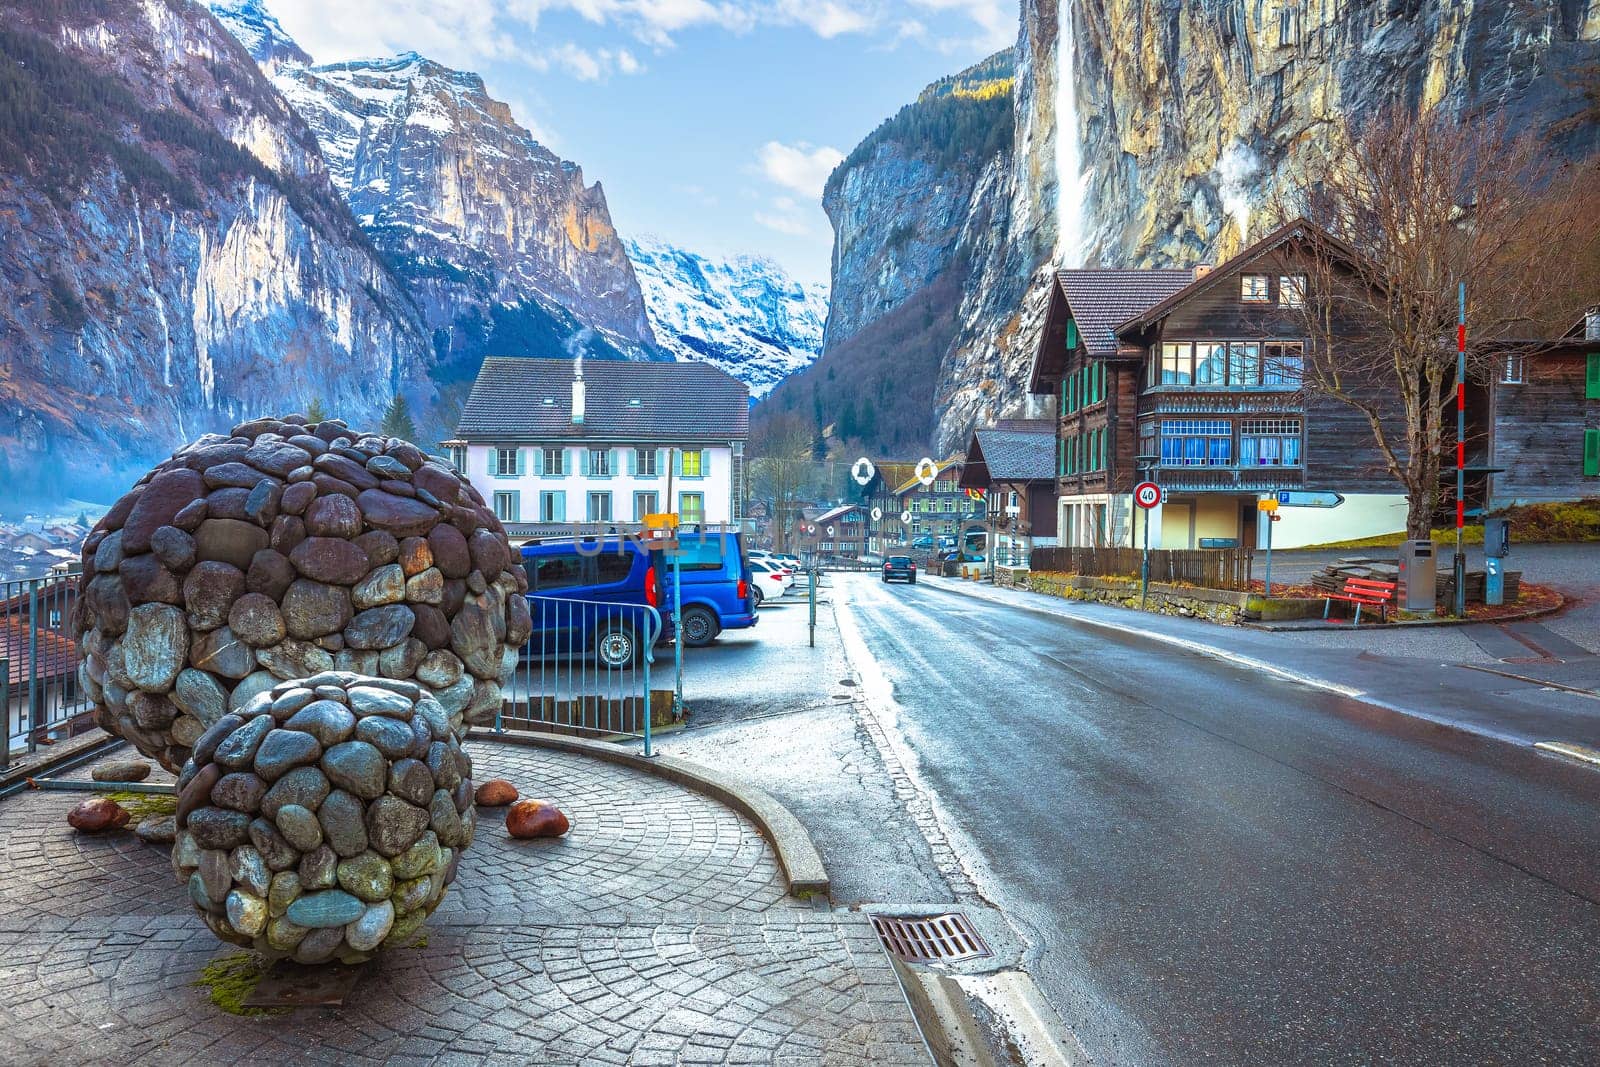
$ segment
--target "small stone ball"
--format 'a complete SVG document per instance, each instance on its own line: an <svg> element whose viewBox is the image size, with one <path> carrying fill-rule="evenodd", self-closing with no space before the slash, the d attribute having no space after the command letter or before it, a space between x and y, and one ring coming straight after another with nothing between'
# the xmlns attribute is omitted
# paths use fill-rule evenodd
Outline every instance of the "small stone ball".
<svg viewBox="0 0 1600 1067"><path fill-rule="evenodd" d="M327 671L265 687L194 740L191 759L181 773L172 858L175 873L207 926L222 940L251 947L269 958L291 958L301 963L362 962L386 947L411 941L441 900L475 831L470 759L459 743L463 716L451 713L419 682Z"/></svg>

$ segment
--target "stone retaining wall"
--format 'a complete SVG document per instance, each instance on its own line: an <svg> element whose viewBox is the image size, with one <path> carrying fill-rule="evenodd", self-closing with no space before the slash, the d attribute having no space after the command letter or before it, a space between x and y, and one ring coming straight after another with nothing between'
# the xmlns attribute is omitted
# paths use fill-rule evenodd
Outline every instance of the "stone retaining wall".
<svg viewBox="0 0 1600 1067"><path fill-rule="evenodd" d="M1137 579L1002 572L997 569L996 584L1070 599L1113 604L1138 610L1140 604L1140 584ZM1173 585L1151 582L1148 587L1146 610L1162 614L1201 618L1224 624L1233 624L1239 622L1251 597L1249 593Z"/></svg>

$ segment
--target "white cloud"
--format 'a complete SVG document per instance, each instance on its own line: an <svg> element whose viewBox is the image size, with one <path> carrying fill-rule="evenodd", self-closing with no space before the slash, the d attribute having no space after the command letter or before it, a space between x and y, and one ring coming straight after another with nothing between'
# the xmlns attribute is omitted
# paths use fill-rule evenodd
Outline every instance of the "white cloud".
<svg viewBox="0 0 1600 1067"><path fill-rule="evenodd" d="M791 145L769 140L758 152L758 160L762 173L772 182L812 199L819 199L827 177L844 158L844 154L832 146L813 146L806 142L799 142Z"/></svg>
<svg viewBox="0 0 1600 1067"><path fill-rule="evenodd" d="M845 34L862 32L873 28L879 23L879 15L876 9L858 2L839 3L834 0L780 0L776 10L780 20L805 26L821 37L828 39Z"/></svg>
<svg viewBox="0 0 1600 1067"><path fill-rule="evenodd" d="M977 27L979 33L965 41L951 39L943 43L951 47L974 45L990 50L997 50L1015 43L1018 33L1018 7L1014 0L907 0L911 7L931 12L963 15Z"/></svg>
<svg viewBox="0 0 1600 1067"><path fill-rule="evenodd" d="M558 68L566 71L581 81L603 81L614 72L630 75L643 72L644 66L626 49L587 49L569 42L541 54L529 57L529 62L540 70Z"/></svg>
<svg viewBox="0 0 1600 1067"><path fill-rule="evenodd" d="M791 197L780 196L774 198L768 209L755 211L752 216L756 222L778 232L794 236L804 236L812 233L814 228L802 213L801 205Z"/></svg>
<svg viewBox="0 0 1600 1067"><path fill-rule="evenodd" d="M486 59L513 56L516 47L492 6L477 0L342 0L334 15L325 0L270 0L268 5L285 29L319 63L416 51L449 65L470 68Z"/></svg>

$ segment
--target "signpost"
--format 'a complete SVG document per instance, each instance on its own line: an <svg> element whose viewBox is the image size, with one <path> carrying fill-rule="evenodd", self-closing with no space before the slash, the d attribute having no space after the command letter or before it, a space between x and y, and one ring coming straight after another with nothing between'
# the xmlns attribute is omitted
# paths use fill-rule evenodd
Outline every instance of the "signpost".
<svg viewBox="0 0 1600 1067"><path fill-rule="evenodd" d="M1453 561L1453 612L1459 619L1466 615L1465 575L1466 565L1463 543L1463 532L1465 521L1465 409L1466 353L1465 282L1458 286L1457 421L1456 519L1455 551Z"/></svg>
<svg viewBox="0 0 1600 1067"><path fill-rule="evenodd" d="M1272 523L1278 520L1277 511L1282 502L1280 498L1292 495L1288 492L1281 492L1277 498L1269 497L1258 500L1258 511L1266 514L1268 518L1265 534L1266 571L1265 576L1265 596L1271 598L1272 582L1271 573ZM1325 506L1318 504L1313 504L1308 506Z"/></svg>
<svg viewBox="0 0 1600 1067"><path fill-rule="evenodd" d="M1150 511L1162 502L1162 491L1155 482L1146 481L1138 484L1134 491L1134 502L1145 513L1143 548L1141 567L1141 611L1146 606L1149 577L1149 539Z"/></svg>
<svg viewBox="0 0 1600 1067"><path fill-rule="evenodd" d="M1290 507L1332 508L1340 506L1346 500L1340 493L1327 491L1283 490L1276 493L1276 501L1279 506Z"/></svg>

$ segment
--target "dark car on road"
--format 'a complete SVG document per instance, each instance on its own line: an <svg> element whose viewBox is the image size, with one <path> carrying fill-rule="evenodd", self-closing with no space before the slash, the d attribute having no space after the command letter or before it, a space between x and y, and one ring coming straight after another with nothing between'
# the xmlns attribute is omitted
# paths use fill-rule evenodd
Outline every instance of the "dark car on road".
<svg viewBox="0 0 1600 1067"><path fill-rule="evenodd" d="M882 580L886 583L894 579L902 579L914 585L917 579L917 564L910 556L900 555L888 556L883 565Z"/></svg>

